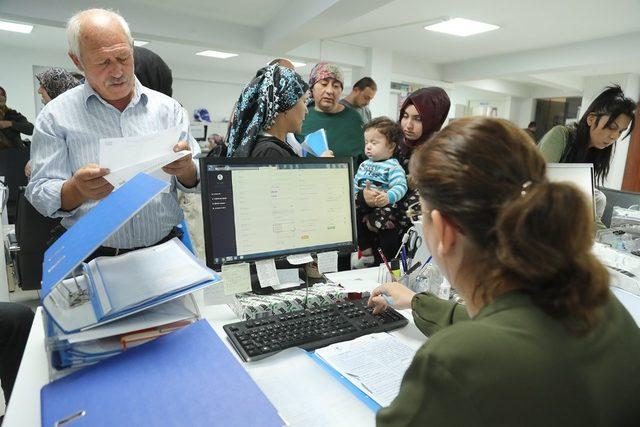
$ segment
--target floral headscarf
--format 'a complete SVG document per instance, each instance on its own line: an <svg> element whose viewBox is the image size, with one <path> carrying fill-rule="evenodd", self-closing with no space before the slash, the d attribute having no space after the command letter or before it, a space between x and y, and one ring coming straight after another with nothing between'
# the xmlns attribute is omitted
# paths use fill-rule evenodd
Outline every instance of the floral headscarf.
<svg viewBox="0 0 640 427"><path fill-rule="evenodd" d="M341 83L341 84L344 89L344 76L342 70L336 65L331 63L325 62L318 62L312 69L310 73L309 80L309 85L310 91L317 82L324 79L334 79Z"/></svg>
<svg viewBox="0 0 640 427"><path fill-rule="evenodd" d="M243 90L236 104L227 140L229 147L227 157L248 157L252 150L256 140L261 132L269 129L273 124L278 114L292 108L305 93L308 89L307 83L294 71L279 65L272 65L259 70L256 76Z"/></svg>
<svg viewBox="0 0 640 427"><path fill-rule="evenodd" d="M51 99L55 98L66 91L82 83L75 78L75 77L65 70L63 68L53 67L37 74L36 77Z"/></svg>

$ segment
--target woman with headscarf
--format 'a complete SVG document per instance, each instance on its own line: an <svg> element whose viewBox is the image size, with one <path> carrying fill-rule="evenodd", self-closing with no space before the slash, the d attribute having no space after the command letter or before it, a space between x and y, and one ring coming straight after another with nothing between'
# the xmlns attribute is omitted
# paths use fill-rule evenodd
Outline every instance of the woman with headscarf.
<svg viewBox="0 0 640 427"><path fill-rule="evenodd" d="M296 153L286 141L286 133L299 133L304 119L307 113L306 103L308 86L296 72L288 68L275 64L259 70L256 76L243 90L236 104L227 140L228 146L227 157L258 157L262 158L287 157L297 157Z"/></svg>
<svg viewBox="0 0 640 427"><path fill-rule="evenodd" d="M307 135L320 129L324 129L327 137L328 148L337 156L354 158L354 167L357 168L364 158L364 137L362 117L354 110L339 103L344 87L344 74L337 65L326 62L320 62L311 69L309 80L310 98L313 102L308 115L304 122L299 140L302 141Z"/></svg>
<svg viewBox="0 0 640 427"><path fill-rule="evenodd" d="M406 212L411 209L417 210L419 206L419 199L416 190L411 187L412 182L408 167L411 156L415 150L426 142L433 134L439 130L447 117L450 106L450 99L443 89L436 87L428 87L414 91L405 99L400 110L400 122L405 138L396 150L396 157L405 170L410 188L404 198L392 206L380 207L376 205L376 200L379 190L368 188L358 193L359 203L365 203L371 207L378 207L370 217L367 226L373 231L377 231L382 247L396 249L384 251L387 257L393 257L400 246L402 237L412 225L411 219L407 217ZM374 263L371 258L354 263L357 267Z"/></svg>
<svg viewBox="0 0 640 427"><path fill-rule="evenodd" d="M37 74L36 77L40 83L40 86L37 92L41 95L42 103L46 104L68 90L81 84L79 80L74 77L71 73L62 68L57 67L53 67Z"/></svg>

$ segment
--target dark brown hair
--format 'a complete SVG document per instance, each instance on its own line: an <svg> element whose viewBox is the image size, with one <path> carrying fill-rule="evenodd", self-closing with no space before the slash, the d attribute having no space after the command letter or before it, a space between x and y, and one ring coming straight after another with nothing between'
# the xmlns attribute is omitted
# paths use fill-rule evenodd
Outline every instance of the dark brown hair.
<svg viewBox="0 0 640 427"><path fill-rule="evenodd" d="M377 86L374 80L370 77L364 77L359 80L353 85L353 89L365 90L368 87L372 89L373 91L377 91Z"/></svg>
<svg viewBox="0 0 640 427"><path fill-rule="evenodd" d="M372 128L375 129L383 135L386 139L388 143L393 144L397 147L404 139L404 134L400 125L389 118L383 116L375 118L363 125L363 131L365 131Z"/></svg>
<svg viewBox="0 0 640 427"><path fill-rule="evenodd" d="M573 185L566 183L550 183L546 177L546 164L536 147L523 131L507 120L477 117L456 120L415 151L411 159L410 170L421 196L430 208L438 210L458 226L476 249L475 254L465 254L465 265L470 265L479 279L473 294L486 304L500 293L515 287L530 294L534 302L550 315L569 321L577 320L579 329L587 329L597 321L596 309L607 301L609 276L607 271L591 252L594 222L586 197Z"/></svg>

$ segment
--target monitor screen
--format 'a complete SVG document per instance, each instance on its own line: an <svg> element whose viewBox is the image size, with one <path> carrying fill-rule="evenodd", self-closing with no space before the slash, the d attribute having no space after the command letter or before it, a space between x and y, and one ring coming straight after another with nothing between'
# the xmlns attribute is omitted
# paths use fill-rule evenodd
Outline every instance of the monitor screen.
<svg viewBox="0 0 640 427"><path fill-rule="evenodd" d="M264 259L304 253L337 250L354 250L356 235L353 193L353 173L351 160L343 158L291 158L287 159L223 158L206 157L200 160L206 257L208 266L216 268L223 263Z"/></svg>
<svg viewBox="0 0 640 427"><path fill-rule="evenodd" d="M594 175L593 164L587 163L547 163L547 175L549 180L553 182L570 182L574 184L581 190L582 190L592 204L595 218L595 194Z"/></svg>

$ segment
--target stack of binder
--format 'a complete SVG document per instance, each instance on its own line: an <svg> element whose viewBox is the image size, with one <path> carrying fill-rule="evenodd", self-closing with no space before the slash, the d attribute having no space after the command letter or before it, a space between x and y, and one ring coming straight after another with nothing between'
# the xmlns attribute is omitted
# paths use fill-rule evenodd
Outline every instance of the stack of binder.
<svg viewBox="0 0 640 427"><path fill-rule="evenodd" d="M176 238L160 245L142 249L114 257L99 257L87 263L82 262L103 242L154 197L164 190L168 184L144 174L139 174L98 204L84 216L46 251L43 268L42 301L47 346L52 379L71 369L89 365L121 353L125 350L185 326L200 318L192 292L220 282L220 277L199 260Z"/></svg>

